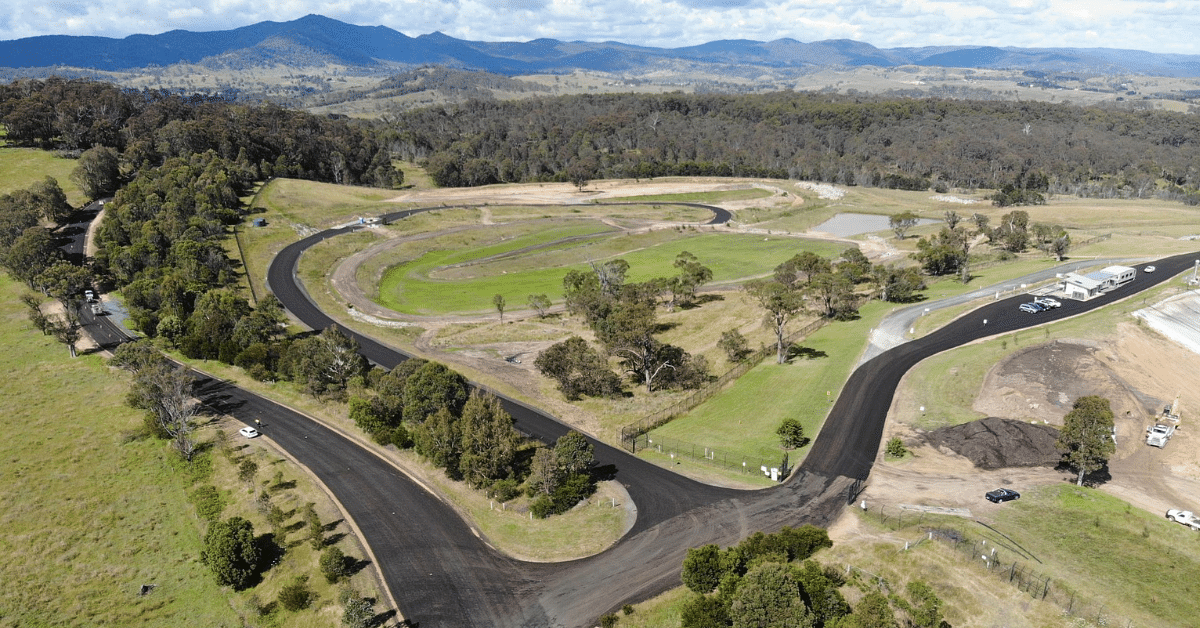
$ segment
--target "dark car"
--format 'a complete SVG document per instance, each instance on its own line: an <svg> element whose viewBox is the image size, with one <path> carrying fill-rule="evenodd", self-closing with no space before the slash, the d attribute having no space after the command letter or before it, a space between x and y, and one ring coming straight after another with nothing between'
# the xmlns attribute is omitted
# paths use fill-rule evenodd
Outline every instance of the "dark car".
<svg viewBox="0 0 1200 628"><path fill-rule="evenodd" d="M1020 494L1013 490L1005 488L1000 488L995 490L987 492L985 495L986 499L992 502L997 503L1014 500L1019 498Z"/></svg>

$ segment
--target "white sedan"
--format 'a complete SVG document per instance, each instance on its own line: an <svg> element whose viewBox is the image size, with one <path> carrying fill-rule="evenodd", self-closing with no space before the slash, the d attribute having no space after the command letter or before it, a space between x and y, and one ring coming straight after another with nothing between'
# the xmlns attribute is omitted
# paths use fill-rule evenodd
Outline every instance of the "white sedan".
<svg viewBox="0 0 1200 628"><path fill-rule="evenodd" d="M1151 273L1155 272L1156 268L1155 266L1151 265L1143 268L1143 272L1147 273Z"/></svg>
<svg viewBox="0 0 1200 628"><path fill-rule="evenodd" d="M255 428L251 427L244 427L239 430L239 434L247 438L254 438L259 436L259 432Z"/></svg>

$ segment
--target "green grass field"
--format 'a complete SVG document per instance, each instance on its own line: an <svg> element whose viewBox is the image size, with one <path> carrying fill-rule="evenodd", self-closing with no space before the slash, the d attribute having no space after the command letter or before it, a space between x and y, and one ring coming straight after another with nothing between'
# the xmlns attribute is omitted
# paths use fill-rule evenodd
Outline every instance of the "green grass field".
<svg viewBox="0 0 1200 628"><path fill-rule="evenodd" d="M34 183L39 181L46 176L53 176L67 197L69 203L76 208L82 206L86 200L76 184L69 178L76 165L76 161L54 156L52 152L30 149L0 146L0 194L7 194L19 189L27 188Z"/></svg>
<svg viewBox="0 0 1200 628"><path fill-rule="evenodd" d="M820 329L798 344L811 352L811 357L796 357L789 364L779 365L772 356L702 405L650 433L734 452L746 456L761 456L768 452L782 453L775 431L784 418L792 417L800 420L808 437L815 438L830 408L866 346L870 330L890 309L890 304L875 301L866 304L855 321L835 322ZM808 451L806 447L790 453L790 462L797 465Z"/></svg>
<svg viewBox="0 0 1200 628"><path fill-rule="evenodd" d="M470 235L459 233L420 243L425 252L417 254L414 247L389 253L394 258L417 255L386 270L380 283L378 303L402 313L423 314L489 312L494 294L504 294L510 303L523 303L528 295L545 293L555 301L560 300L563 276L570 270L587 270L586 262L622 258L630 264L629 281L643 281L652 277L675 275L674 260L681 251L689 251L713 271L714 282L727 282L767 274L778 264L805 249L826 256L834 256L845 247L821 241L690 231L663 230L637 234L620 234L600 239L591 239L565 247L547 246L520 254L447 269L446 266L484 258L506 250L517 251L532 242L546 244L543 230L497 244L493 239L501 237L491 228Z"/></svg>
<svg viewBox="0 0 1200 628"><path fill-rule="evenodd" d="M71 360L64 346L34 330L18 297L23 288L5 277L0 279L0 337L7 349L0 357L0 367L8 382L0 399L0 421L5 437L0 444L0 529L0 582L0 626L120 626L239 625L238 616L199 559L201 528L185 495L186 482L172 454L161 441L123 442L122 433L141 425L142 413L124 405L126 379L110 370L99 356L87 355ZM158 584L151 596L137 596L141 584Z"/></svg>

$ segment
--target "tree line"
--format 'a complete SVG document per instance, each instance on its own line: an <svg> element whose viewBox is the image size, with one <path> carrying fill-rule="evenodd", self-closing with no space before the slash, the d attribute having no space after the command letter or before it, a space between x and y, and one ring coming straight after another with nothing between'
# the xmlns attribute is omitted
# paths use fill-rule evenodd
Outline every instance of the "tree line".
<svg viewBox="0 0 1200 628"><path fill-rule="evenodd" d="M499 182L570 181L580 178L644 178L671 175L752 176L805 179L852 185L920 189L1022 187L1020 177L1045 177L1049 191L1088 195L1142 197L1156 195L1198 204L1200 176L1196 166L1200 122L1193 116L1169 112L1137 112L1051 103L892 98L816 93L781 92L751 95L685 94L617 94L568 96L503 102L477 101L407 111L390 124L407 159L421 159L440 186L472 186Z"/></svg>
<svg viewBox="0 0 1200 628"><path fill-rule="evenodd" d="M898 593L887 595L860 582L852 582L838 570L823 566L810 558L816 551L833 545L824 529L806 525L795 529L786 527L774 534L755 533L736 545L724 549L712 544L689 550L682 566L681 581L692 593L680 609L682 628L713 628L763 626L806 628L897 628L902 625L918 628L941 628L948 625L943 620L942 601L928 584L919 580L908 582L903 596ZM858 585L865 593L852 608L840 590L848 584Z"/></svg>
<svg viewBox="0 0 1200 628"><path fill-rule="evenodd" d="M272 105L235 104L213 97L184 95L162 90L132 90L97 81L55 78L42 80L22 79L0 87L0 122L5 125L8 141L17 145L57 150L76 155L99 145L112 149L119 155L122 175L127 177L141 169L163 166L168 160L211 151L226 160L241 162L254 170L253 179L283 176L338 183L391 187L402 182L402 174L391 166L393 134L373 122L309 114ZM112 193L116 187L98 190L99 194Z"/></svg>

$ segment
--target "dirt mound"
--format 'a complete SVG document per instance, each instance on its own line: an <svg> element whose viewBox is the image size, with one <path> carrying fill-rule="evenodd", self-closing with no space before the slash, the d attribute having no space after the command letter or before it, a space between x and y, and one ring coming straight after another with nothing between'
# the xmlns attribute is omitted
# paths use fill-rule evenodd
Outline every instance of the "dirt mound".
<svg viewBox="0 0 1200 628"><path fill-rule="evenodd" d="M1056 466L1062 455L1055 446L1058 430L1046 425L1038 425L1016 420L993 417L964 424L942 428L927 433L923 436L929 444L939 449L945 448L969 459L977 468L994 469L1012 467Z"/></svg>

